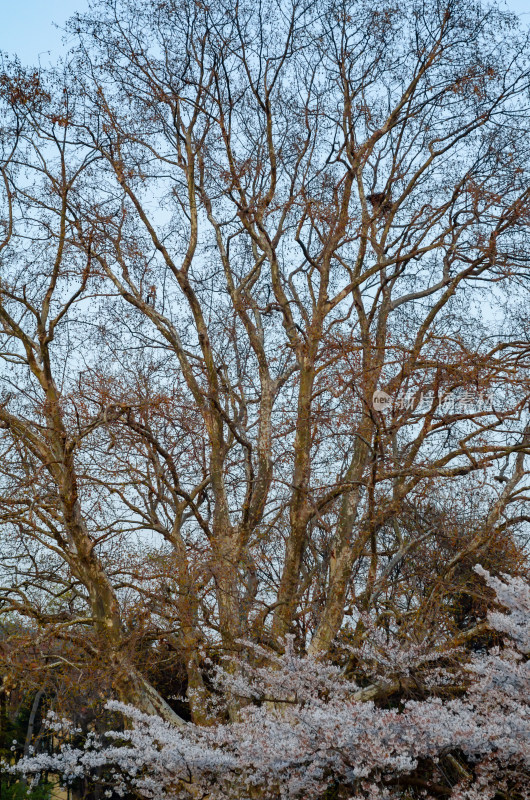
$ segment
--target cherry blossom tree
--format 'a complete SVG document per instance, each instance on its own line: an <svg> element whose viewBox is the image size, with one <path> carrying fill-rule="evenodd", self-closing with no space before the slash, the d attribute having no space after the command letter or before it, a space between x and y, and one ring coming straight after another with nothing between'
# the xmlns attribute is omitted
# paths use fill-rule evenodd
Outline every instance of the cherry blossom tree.
<svg viewBox="0 0 530 800"><path fill-rule="evenodd" d="M530 668L526 657L530 649L530 584L522 580L493 578L481 567L476 567L507 611L489 613L489 625L508 636L504 646L478 655L458 667L437 669L437 662L447 662L447 652L400 648L394 641L376 643L380 651L386 648L385 678L393 681L412 676L431 695L423 700L407 700L396 708L367 699L371 694L346 679L343 668L309 656L299 657L290 645L283 656L274 657L254 646L258 662L268 659L268 666L255 666L243 661L237 674L218 669L217 682L223 696L230 692L246 702L238 721L228 725L173 727L159 717L149 716L113 700L108 710L123 713L131 725L124 730L107 732L101 739L91 734L81 749L65 744L55 756L36 755L19 762L16 769L26 775L47 769L62 773L66 781L104 768L110 794L133 789L148 798L286 798L399 798L417 795L429 798L444 796L457 800L500 797L527 797L530 774ZM374 645L369 643L357 654L361 661L373 659ZM451 691L459 681L462 685L459 696L451 698ZM58 732L65 731L62 721L51 723Z"/></svg>

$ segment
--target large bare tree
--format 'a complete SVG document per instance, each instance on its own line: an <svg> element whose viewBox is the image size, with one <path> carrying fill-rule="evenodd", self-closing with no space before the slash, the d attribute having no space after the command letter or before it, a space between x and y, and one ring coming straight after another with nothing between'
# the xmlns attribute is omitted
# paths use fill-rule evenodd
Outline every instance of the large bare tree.
<svg viewBox="0 0 530 800"><path fill-rule="evenodd" d="M89 646L109 653L120 695L144 708L173 715L139 669L125 611L133 596L149 616L153 639L166 636L185 661L192 716L205 721L204 648L232 652L249 636L277 650L292 632L303 650L328 652L347 621L356 638L363 636L363 613L405 631L454 626L455 637L469 634L475 618L463 601L475 560L519 569L528 516L528 323L526 318L529 191L528 39L508 13L464 0L427 0L398 8L384 2L241 3L101 1L69 24L77 43L63 68L52 74L31 73L11 64L0 80L6 120L2 130L3 222L1 305L5 389L1 406L5 611L32 618L62 637L92 629ZM63 566L48 569L47 552Z"/></svg>

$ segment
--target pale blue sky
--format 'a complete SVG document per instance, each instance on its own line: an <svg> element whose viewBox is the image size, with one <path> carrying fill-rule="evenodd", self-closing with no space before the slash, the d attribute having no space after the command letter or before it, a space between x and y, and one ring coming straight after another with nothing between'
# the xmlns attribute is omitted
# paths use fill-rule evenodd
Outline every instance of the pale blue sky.
<svg viewBox="0 0 530 800"><path fill-rule="evenodd" d="M62 27L66 19L74 13L86 9L88 0L0 0L0 51L18 54L23 63L30 64L40 61L44 66L62 52L61 33L54 27L54 23ZM530 0L506 0L507 7L519 14L525 14L523 18L530 24Z"/></svg>

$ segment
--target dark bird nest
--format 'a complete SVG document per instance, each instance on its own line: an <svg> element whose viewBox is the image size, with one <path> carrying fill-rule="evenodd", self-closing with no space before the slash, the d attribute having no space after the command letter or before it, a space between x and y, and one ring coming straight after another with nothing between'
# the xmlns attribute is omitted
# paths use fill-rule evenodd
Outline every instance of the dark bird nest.
<svg viewBox="0 0 530 800"><path fill-rule="evenodd" d="M375 213L386 215L392 210L392 202L391 197L384 192L376 192L367 196L367 200L372 206Z"/></svg>

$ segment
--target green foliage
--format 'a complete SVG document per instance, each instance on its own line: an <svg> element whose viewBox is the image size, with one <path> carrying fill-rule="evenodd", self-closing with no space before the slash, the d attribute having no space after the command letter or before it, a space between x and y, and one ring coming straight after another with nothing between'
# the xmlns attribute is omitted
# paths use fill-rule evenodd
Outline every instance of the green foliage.
<svg viewBox="0 0 530 800"><path fill-rule="evenodd" d="M23 701L14 716L9 714L4 703L0 704L0 760L11 762L18 760L22 754L24 741L26 737L33 700L33 695L29 694ZM17 777L3 773L0 777L0 800L47 800L51 795L53 784L43 778L38 785L31 787Z"/></svg>
<svg viewBox="0 0 530 800"><path fill-rule="evenodd" d="M7 777L3 776L0 781L0 800L48 800L51 796L53 785L50 781L43 780L33 787L30 786L18 780L11 780Z"/></svg>

